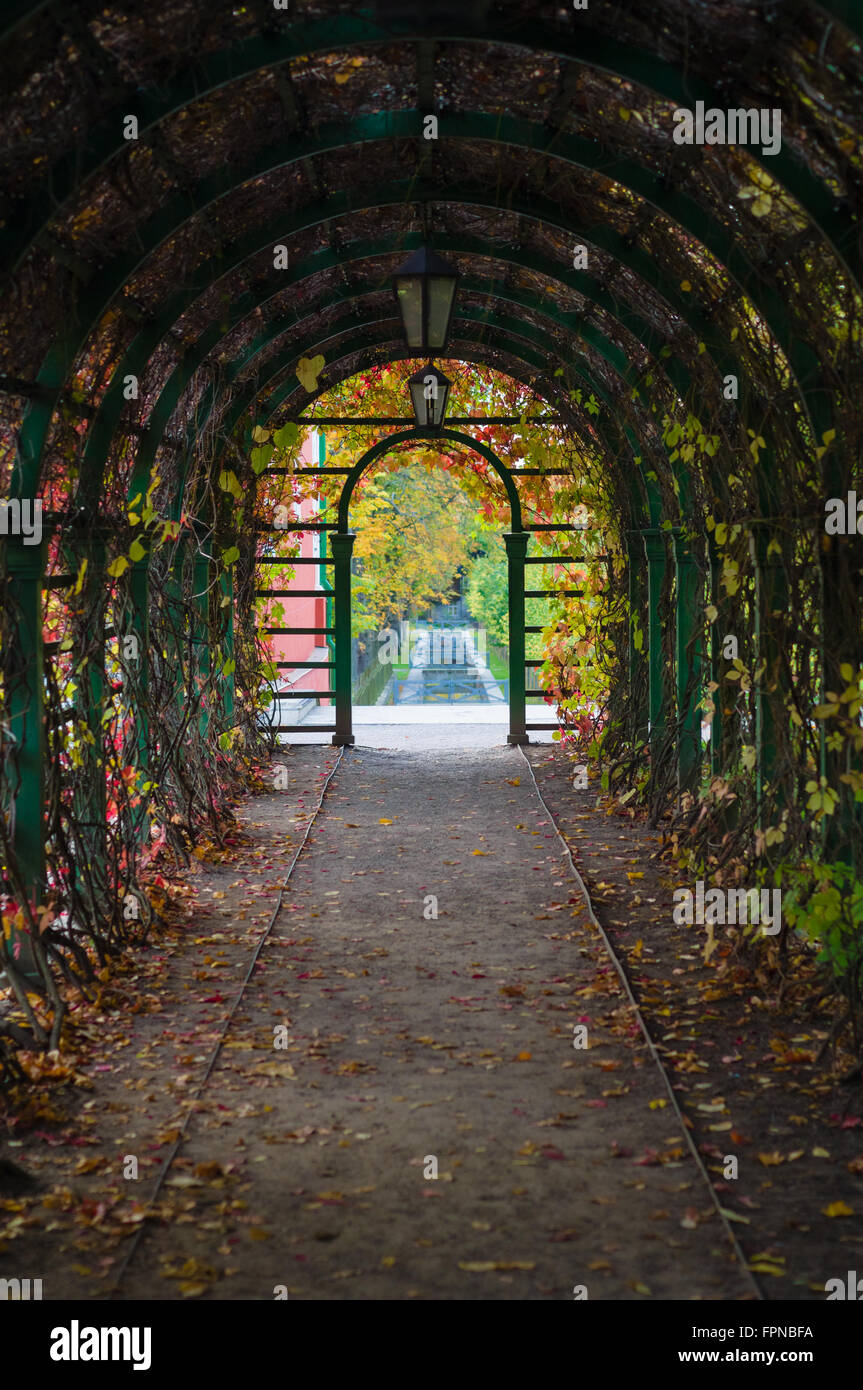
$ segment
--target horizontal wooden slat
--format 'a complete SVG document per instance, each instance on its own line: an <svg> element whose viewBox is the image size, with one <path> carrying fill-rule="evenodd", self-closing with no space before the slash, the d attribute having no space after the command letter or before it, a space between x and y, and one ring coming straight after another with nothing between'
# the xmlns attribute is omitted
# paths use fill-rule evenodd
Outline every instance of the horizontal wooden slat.
<svg viewBox="0 0 863 1390"><path fill-rule="evenodd" d="M276 693L274 699L297 699L334 697L337 691L328 689L326 690L311 690L285 691L281 690Z"/></svg>
<svg viewBox="0 0 863 1390"><path fill-rule="evenodd" d="M317 598L333 597L331 590L296 590L274 589L255 589L255 597L264 597Z"/></svg>
<svg viewBox="0 0 863 1390"><path fill-rule="evenodd" d="M556 730L561 727L560 722L548 723L545 722L541 723L526 723L524 727L527 731Z"/></svg>
<svg viewBox="0 0 863 1390"><path fill-rule="evenodd" d="M263 630L272 635L335 635L335 627L330 627L295 628L287 627L275 627L267 626Z"/></svg>
<svg viewBox="0 0 863 1390"><path fill-rule="evenodd" d="M525 598L556 597L581 597L585 594L582 589L566 590L546 589L548 590L525 590Z"/></svg>
<svg viewBox="0 0 863 1390"><path fill-rule="evenodd" d="M309 531L318 532L335 531L339 529L337 522L320 522L299 521L281 526L260 526L255 529L268 533Z"/></svg>
<svg viewBox="0 0 863 1390"><path fill-rule="evenodd" d="M278 733L293 732L313 733L332 732L336 731L336 724L289 724L285 725L269 726L273 731Z"/></svg>
<svg viewBox="0 0 863 1390"><path fill-rule="evenodd" d="M334 565L334 559L330 557L324 557L320 558L299 556L295 557L275 557L266 556L256 557L255 563L261 565L297 565L301 564L312 565Z"/></svg>
<svg viewBox="0 0 863 1390"><path fill-rule="evenodd" d="M546 555L526 557L524 563L530 565L551 564L569 564L576 563L580 564L589 563L595 560L606 560L608 557L607 553L602 553L595 556L552 556Z"/></svg>
<svg viewBox="0 0 863 1390"><path fill-rule="evenodd" d="M278 669L334 669L336 664L334 661L278 661L274 663L270 663Z"/></svg>

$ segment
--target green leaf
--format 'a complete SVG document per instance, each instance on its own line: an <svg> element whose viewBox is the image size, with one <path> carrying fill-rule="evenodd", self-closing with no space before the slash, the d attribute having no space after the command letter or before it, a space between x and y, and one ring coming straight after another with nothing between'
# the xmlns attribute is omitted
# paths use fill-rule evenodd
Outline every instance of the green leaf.
<svg viewBox="0 0 863 1390"><path fill-rule="evenodd" d="M282 449L289 449L296 443L299 435L299 425L293 422L289 422L274 432L273 437L274 442L277 448Z"/></svg>
<svg viewBox="0 0 863 1390"><path fill-rule="evenodd" d="M229 568L234 565L239 558L240 552L237 546L232 546L223 552L221 557L225 568Z"/></svg>
<svg viewBox="0 0 863 1390"><path fill-rule="evenodd" d="M250 458L253 470L256 475L261 474L268 465L273 454L274 449L272 444L267 444L255 448L251 451Z"/></svg>
<svg viewBox="0 0 863 1390"><path fill-rule="evenodd" d="M235 474L232 470L223 470L219 475L219 487L224 491L232 495L238 500L242 500L243 493L239 482Z"/></svg>

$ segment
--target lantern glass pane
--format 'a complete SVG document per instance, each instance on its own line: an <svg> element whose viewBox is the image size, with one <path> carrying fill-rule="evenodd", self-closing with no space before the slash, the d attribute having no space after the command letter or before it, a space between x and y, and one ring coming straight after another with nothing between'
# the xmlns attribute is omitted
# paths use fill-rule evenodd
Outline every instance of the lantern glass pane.
<svg viewBox="0 0 863 1390"><path fill-rule="evenodd" d="M418 277L401 277L396 282L396 292L405 332L407 343L410 348L419 349L423 348L423 322L422 309L423 287L422 278Z"/></svg>
<svg viewBox="0 0 863 1390"><path fill-rule="evenodd" d="M456 279L435 276L429 278L429 313L427 349L431 351L442 350L446 343L456 287Z"/></svg>
<svg viewBox="0 0 863 1390"><path fill-rule="evenodd" d="M435 402L425 400L423 381L416 382L411 381L410 390L413 410L417 426L423 428L428 426L432 423L431 408Z"/></svg>

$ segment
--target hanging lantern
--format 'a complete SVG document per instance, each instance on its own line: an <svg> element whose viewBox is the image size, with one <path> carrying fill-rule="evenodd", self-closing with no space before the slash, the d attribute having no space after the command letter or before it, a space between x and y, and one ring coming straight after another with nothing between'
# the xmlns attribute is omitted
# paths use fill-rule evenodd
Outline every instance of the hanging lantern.
<svg viewBox="0 0 863 1390"><path fill-rule="evenodd" d="M393 283L408 348L424 354L442 353L448 341L459 274L455 269L427 247L421 247L393 275Z"/></svg>
<svg viewBox="0 0 863 1390"><path fill-rule="evenodd" d="M408 382L414 414L418 428L425 430L439 430L445 418L451 381L430 362L410 377Z"/></svg>

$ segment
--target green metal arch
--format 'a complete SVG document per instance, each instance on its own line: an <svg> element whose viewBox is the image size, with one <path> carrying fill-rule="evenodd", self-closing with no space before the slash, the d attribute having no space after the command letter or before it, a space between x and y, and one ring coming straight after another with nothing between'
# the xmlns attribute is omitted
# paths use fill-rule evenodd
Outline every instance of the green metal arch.
<svg viewBox="0 0 863 1390"><path fill-rule="evenodd" d="M513 252L503 248L490 252L485 244L473 238L435 237L435 245L440 251L468 255L472 253L535 271L576 291L603 310L640 343L646 352L656 356L657 350L650 341L651 336L659 339L658 345L667 346L670 354L662 368L677 391L684 396L691 380L691 368L686 358L680 355L678 345L665 344L654 326L634 312L623 310L590 273L570 271L542 257ZM221 324L211 326L185 354L166 381L148 417L148 438L142 442L138 453L158 447L155 437L165 428L182 391L193 373L218 343L259 307L283 292L284 286L259 298L247 291L225 310ZM335 264L333 252L315 252L293 271L289 283L300 284ZM345 254L337 264L345 265L395 252L390 241L345 248ZM111 413L110 427L116 430L124 403L120 390L108 391L99 408L92 430L107 410ZM136 366L137 359L127 354L114 373L120 380ZM421 233L414 233L405 239L405 250L421 243ZM709 353L693 357L694 362L709 362L719 371Z"/></svg>
<svg viewBox="0 0 863 1390"><path fill-rule="evenodd" d="M145 457L147 470L158 445L157 434L165 428L182 391L196 368L221 340L258 307L283 292L288 284L302 284L305 279L320 273L323 266L342 265L394 251L391 242L346 248L346 254L336 263L332 251L314 253L291 273L289 279L270 294L256 296L248 291L225 310L222 324L209 327L173 370L152 409L149 419L149 437L143 440L137 452ZM651 335L661 339L654 326L633 311L624 313L590 273L570 271L541 257L515 253L503 248L491 252L485 244L471 238L437 237L434 244L442 251L469 253L535 270L566 285L598 305L641 343L646 352L657 355L649 340ZM113 431L117 429L125 402L122 392L123 378L131 372L137 375L154 343L155 334L150 328L138 336L115 371L114 379L99 407L85 446L82 476L89 473L88 461L103 452L106 458ZM662 370L681 397L685 396L691 380L690 364L670 344L670 356L664 363L657 359L657 369ZM147 486L141 467L136 462L133 494ZM707 360L718 375L720 369L708 352L693 361ZM421 234L415 233L405 239L408 247L421 242ZM332 303L352 296L343 292L327 300ZM532 306L545 313L549 307L543 300Z"/></svg>
<svg viewBox="0 0 863 1390"><path fill-rule="evenodd" d="M349 509L352 496L356 486L365 470L394 446L412 439L423 441L445 438L464 445L483 456L501 478L506 491L511 513L511 530L522 531L521 502L510 471L488 446L470 436L454 429L444 427L437 431L427 431L417 428L399 431L379 441L363 454L346 479L339 499L338 520L339 532L343 534L349 531Z"/></svg>
<svg viewBox="0 0 863 1390"><path fill-rule="evenodd" d="M156 215L141 232L140 249L130 255L115 258L95 289L86 293L79 317L64 339L53 344L38 375L45 397L33 406L22 428L20 452L13 481L13 495L27 495L35 491L41 454L56 399L71 366L90 334L130 274L143 265L154 248L203 208L197 207L191 213L185 200L179 200ZM790 336L786 306L771 291L767 308L758 289L749 295L788 357L795 374L805 377L813 367L814 357ZM386 206L388 197L395 202L438 201L459 202L488 207L501 207L500 199L477 194L475 190L424 188L420 182L407 182L403 198L395 198L389 193L368 204L361 200L363 208ZM627 239L594 225L587 240L628 265L650 284L657 268L649 256L629 245ZM545 199L535 198L525 205L508 198L502 205L533 219L559 225L559 206ZM362 138L354 127L338 129L338 134L323 134L315 144L319 147L341 148L354 145ZM679 292L669 277L662 276L658 287L677 312L687 317ZM282 223L275 237L290 235L309 225L310 208L304 208L290 220L289 228ZM342 212L355 212L361 209L343 194L327 199L325 217L333 218L335 203ZM218 258L217 264L221 276L254 250L248 249L244 254ZM522 134L532 130L540 153L548 132L521 121ZM670 199L657 176L652 176L658 211ZM294 159L285 160L283 146L277 168L306 156L297 152ZM419 129L420 112L401 113ZM732 262L737 258L726 237L725 249ZM734 279L722 254L708 246L719 259ZM221 192L227 192L225 175L218 176ZM235 176L227 175L231 188L238 186ZM239 245L246 245L255 238L242 238ZM689 229L698 240L698 229ZM778 317L780 332L773 322ZM738 284L741 294L748 293Z"/></svg>
<svg viewBox="0 0 863 1390"><path fill-rule="evenodd" d="M296 394L300 387L290 382L280 388L277 382L297 359L296 344L274 366L268 380L250 384L248 392L235 400L226 417L223 428L226 435L230 435L255 397L268 390L277 393L262 403L261 418L266 421L277 411L286 398ZM518 341L508 332L501 328L500 340L504 350L515 359L546 374L547 365L542 355L531 346ZM341 345L338 350L340 355L327 365L329 371L360 353L373 352L394 342L386 331L377 342L370 342L367 332L361 338ZM649 488L634 463L624 480L632 502L634 515L643 514L643 499L638 498L634 483L636 476L641 482L646 494ZM598 437L597 448L604 449L609 457L616 457L617 450L607 437L604 422L591 419L588 423ZM635 454L629 430L618 425L612 404L608 412L608 421L619 431L622 448ZM398 334L395 349L388 354L387 361L403 360L416 355L406 349ZM486 361L481 345L477 345L476 354L458 351L459 360ZM588 386L600 399L605 400L605 395L588 374L583 373ZM575 402L564 401L565 408L576 416L584 414ZM362 368L354 366L335 380L343 380ZM331 382L313 395L312 400L330 387Z"/></svg>
<svg viewBox="0 0 863 1390"><path fill-rule="evenodd" d="M491 324L500 338L507 343L506 351L547 374L548 364L542 353L532 345L536 340L543 341L539 329L526 334L520 321L495 317ZM312 350L311 343L292 343L288 352L279 358L266 380L248 383L248 390L237 398L228 418L232 422L224 427L228 434L254 398L269 388L270 384L292 366L299 358ZM349 357L365 346L378 347L394 341L401 344L401 337L394 319L377 320L377 325L385 325L374 338L370 332L370 324L357 325L362 331L362 339L343 341L347 329L343 328L333 335L340 356L327 364L328 368ZM589 390L606 404L608 422L617 429L621 429L616 417L616 403L609 400L603 387L597 384L587 368L568 365L573 380L582 379ZM591 419L590 426L612 454L613 449L606 438L604 422ZM469 323L487 324L489 320L477 314L460 314L458 318ZM405 351L393 356L392 360L402 357L414 357L415 353ZM199 409L195 429L201 429L202 413ZM488 346L480 340L473 340L479 351ZM213 403L212 399L203 416L204 426ZM295 392L299 387L289 386L284 394Z"/></svg>
<svg viewBox="0 0 863 1390"><path fill-rule="evenodd" d="M572 321L575 316L558 311L555 306L541 302L537 304L532 296L495 283L473 282L469 278L461 284L497 304L528 308L569 335L576 350L579 342L584 341L607 362L616 375L633 387L637 384L624 351L612 344L598 328ZM231 365L224 388L228 390L238 375L247 370L254 359L285 334L298 330L314 316L314 311L290 322L273 321L247 345ZM464 309L457 314L457 320L502 326L505 321L496 310L491 316L474 309L470 311ZM360 295L348 290L332 297L331 303L352 306L379 294L379 287ZM293 345L297 357L325 347L328 340L304 339L302 348ZM356 327L366 327L385 322L395 322L389 311L384 318L372 318L367 314L357 321ZM330 338L341 335L350 324L342 328L337 322L329 325ZM656 362L654 368L657 374L663 374L663 364ZM531 334L540 331L530 324ZM674 390L674 383L669 381L670 389ZM591 389L597 389L591 379Z"/></svg>
<svg viewBox="0 0 863 1390"><path fill-rule="evenodd" d="M722 95L709 83L649 53L600 35L582 23L572 37L543 25L514 23L494 37L465 28L418 26L411 18L386 30L363 18L343 15L329 21L296 24L201 59L165 91L134 93L140 131L144 131L208 94L258 72L316 52L348 51L359 46L435 38L451 42L478 42L547 53L642 85L670 101L690 103L701 98L708 104L722 104ZM35 238L82 181L125 148L117 113L104 119L82 147L56 161L42 190L8 221L21 230L2 258L9 264ZM860 280L861 264L853 223L838 213L832 194L810 171L797 154L783 150L771 159L769 173L795 197L824 238ZM763 158L753 151L753 158L765 167Z"/></svg>

